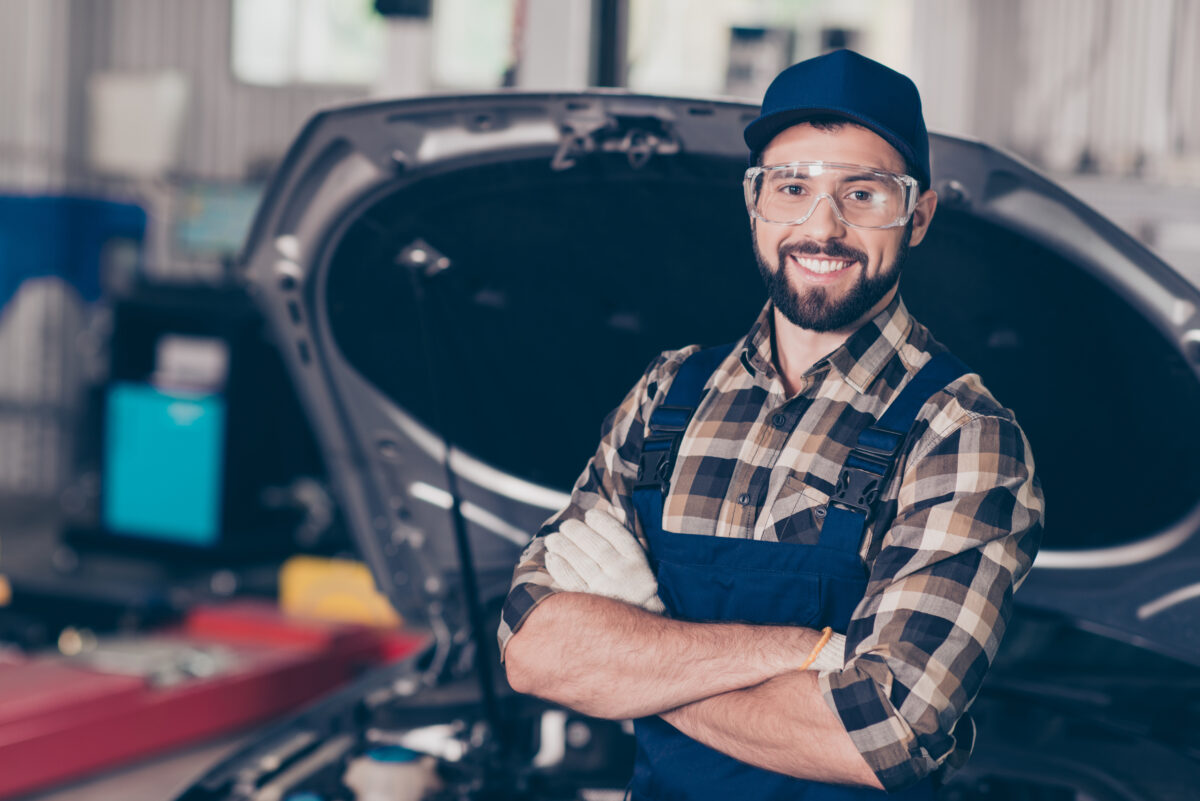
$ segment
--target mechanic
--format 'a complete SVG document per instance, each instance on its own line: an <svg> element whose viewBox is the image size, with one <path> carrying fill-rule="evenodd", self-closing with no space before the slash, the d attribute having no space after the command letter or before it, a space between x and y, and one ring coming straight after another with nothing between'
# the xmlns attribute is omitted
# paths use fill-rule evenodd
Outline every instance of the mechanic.
<svg viewBox="0 0 1200 801"><path fill-rule="evenodd" d="M549 520L521 555L498 633L510 685L598 718L635 719L637 754L631 787L634 799L787 799L934 798L935 784L969 756L975 728L965 713L979 689L1011 614L1012 594L1029 570L1042 536L1043 499L1028 442L1012 414L906 310L897 285L908 250L926 237L937 203L919 94L909 78L845 49L791 66L769 85L760 114L743 132L752 155L744 186L757 259L770 299L744 339L722 349L683 348L657 357L603 426L601 444L576 484L568 506Z"/></svg>

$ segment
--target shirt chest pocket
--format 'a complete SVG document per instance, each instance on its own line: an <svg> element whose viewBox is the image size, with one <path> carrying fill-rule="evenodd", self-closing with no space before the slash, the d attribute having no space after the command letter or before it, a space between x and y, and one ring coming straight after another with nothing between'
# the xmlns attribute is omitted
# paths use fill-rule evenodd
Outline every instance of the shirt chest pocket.
<svg viewBox="0 0 1200 801"><path fill-rule="evenodd" d="M826 514L829 496L807 484L801 475L792 475L787 478L768 514L762 535L763 540L809 545L814 545L818 543Z"/></svg>

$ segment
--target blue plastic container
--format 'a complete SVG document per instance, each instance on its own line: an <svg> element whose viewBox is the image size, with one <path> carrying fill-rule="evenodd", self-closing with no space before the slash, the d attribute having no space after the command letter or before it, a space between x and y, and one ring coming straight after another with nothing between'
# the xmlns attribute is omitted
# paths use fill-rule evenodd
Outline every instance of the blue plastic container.
<svg viewBox="0 0 1200 801"><path fill-rule="evenodd" d="M139 206L96 198L68 196L0 196L0 312L4 308L23 282L31 278L50 276L59 277L74 287L85 301L94 301L100 296L100 268L107 250L117 242L128 242L139 248L144 239L147 222L146 211Z"/></svg>

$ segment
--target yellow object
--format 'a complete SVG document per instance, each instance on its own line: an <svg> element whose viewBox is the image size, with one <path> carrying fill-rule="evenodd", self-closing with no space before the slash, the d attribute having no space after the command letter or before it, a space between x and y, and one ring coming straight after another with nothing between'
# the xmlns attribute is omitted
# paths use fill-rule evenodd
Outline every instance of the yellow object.
<svg viewBox="0 0 1200 801"><path fill-rule="evenodd" d="M829 641L832 636L832 627L826 626L822 631L821 637L805 661L799 666L798 670L805 670L815 661L818 655L823 648Z"/></svg>
<svg viewBox="0 0 1200 801"><path fill-rule="evenodd" d="M11 585L6 576L0 573L0 607L6 606L11 602L12 594Z"/></svg>
<svg viewBox="0 0 1200 801"><path fill-rule="evenodd" d="M305 556L295 556L286 561L280 571L280 606L285 613L303 617L342 622L350 622L393 627L399 627L402 621L385 596L378 592L370 572L364 564L356 561Z"/></svg>

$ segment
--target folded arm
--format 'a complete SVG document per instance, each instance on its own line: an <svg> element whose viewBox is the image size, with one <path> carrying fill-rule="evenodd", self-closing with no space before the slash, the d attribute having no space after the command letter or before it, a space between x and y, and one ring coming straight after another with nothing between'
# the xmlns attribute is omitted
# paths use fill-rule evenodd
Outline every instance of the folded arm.
<svg viewBox="0 0 1200 801"><path fill-rule="evenodd" d="M602 717L633 717L660 712L666 720L699 741L749 763L794 776L878 787L877 779L821 696L813 673L805 675L795 668L839 669L843 662L843 635L825 638L808 628L681 622L658 617L662 604L644 596L653 591L654 577L633 534L607 515L594 508L586 513L584 521L570 520L544 538L544 562L551 580L567 589L545 600L509 642L507 663L512 686Z"/></svg>
<svg viewBox="0 0 1200 801"><path fill-rule="evenodd" d="M506 646L505 663L510 684L517 690L551 700L592 716L615 719L635 718L667 711L697 700L754 685L799 667L820 637L812 629L727 623L694 623L668 619L620 601L583 593L559 592L545 599L531 612Z"/></svg>
<svg viewBox="0 0 1200 801"><path fill-rule="evenodd" d="M661 714L664 720L697 741L748 764L787 775L830 783L861 785L882 789L882 785L849 736L842 721L827 705L818 686L817 673L810 671L792 671L755 686L707 698Z"/></svg>

